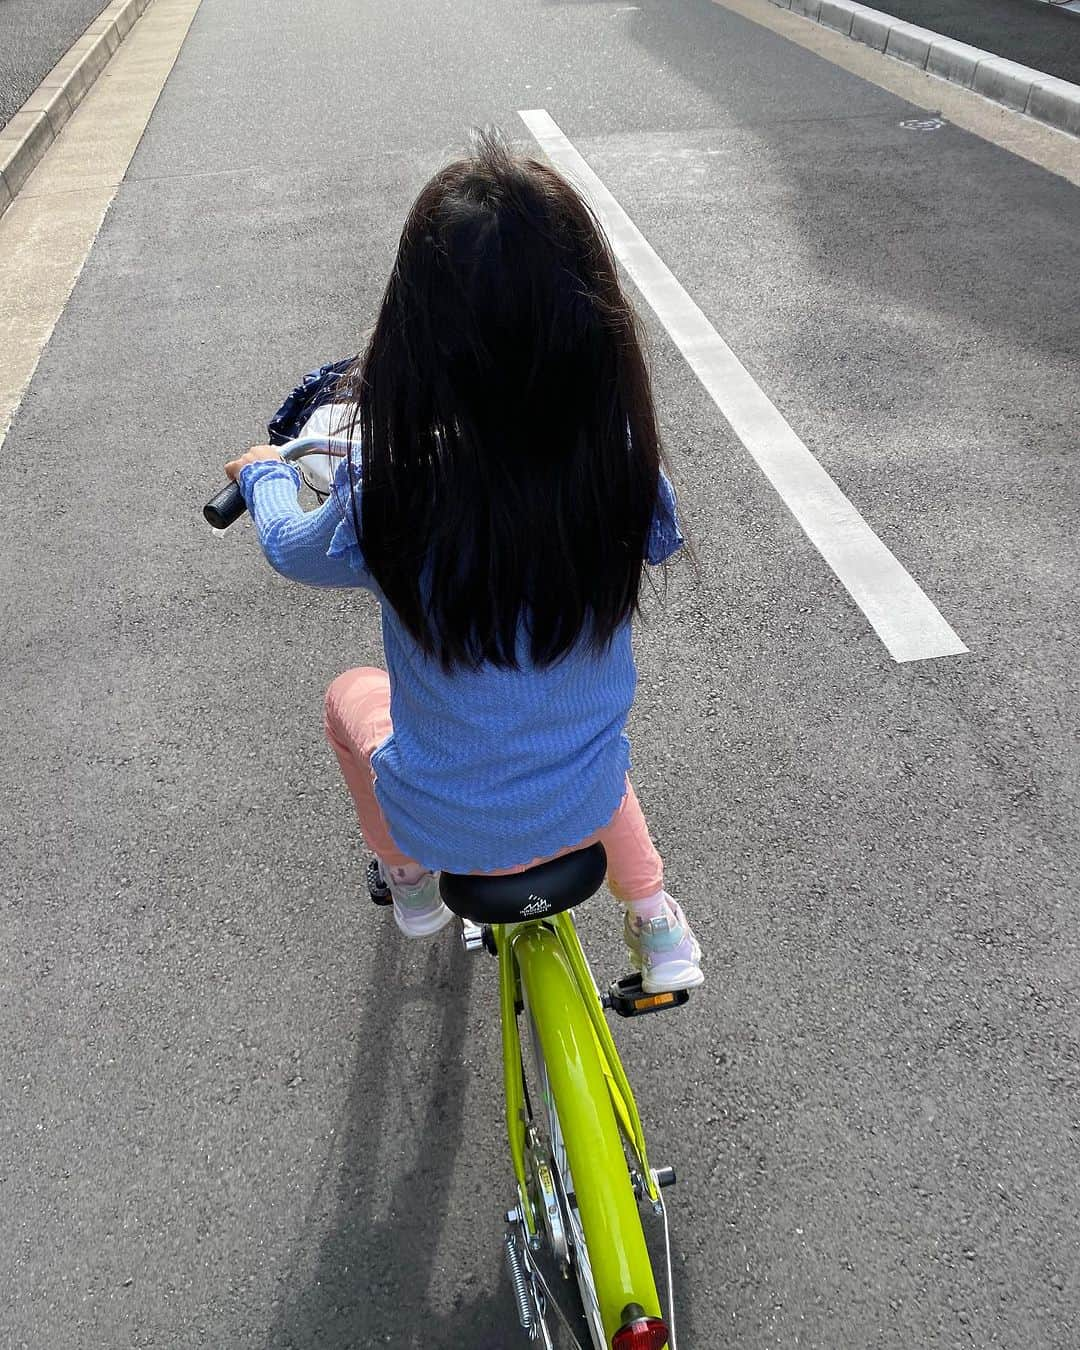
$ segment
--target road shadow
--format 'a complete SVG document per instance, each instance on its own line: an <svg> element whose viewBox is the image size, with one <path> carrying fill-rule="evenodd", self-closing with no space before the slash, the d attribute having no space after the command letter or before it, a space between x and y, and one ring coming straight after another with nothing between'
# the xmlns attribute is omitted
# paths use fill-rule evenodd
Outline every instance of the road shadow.
<svg viewBox="0 0 1080 1350"><path fill-rule="evenodd" d="M488 1192L510 1195L509 1158L502 1149L475 1162L479 1206L471 1211L461 1205L460 1168L469 1174L463 1126L469 1072L463 1054L470 1024L470 997L475 958L466 955L458 942L433 943L418 973L409 947L393 935L378 949L369 974L369 987L384 992L367 1005L337 1143L308 1207L305 1231L324 1230L312 1268L308 1269L309 1242L300 1237L295 1263L277 1304L265 1350L358 1350L379 1345L401 1350L503 1350L525 1341L517 1320L501 1246L502 1219ZM563 1283L549 1263L546 1272L583 1345L588 1338L573 1283ZM408 1071L412 1086L407 1103L395 1091L394 1056L401 1054L403 1033L419 1055ZM662 1298L665 1303L663 1233L648 1215L645 1224ZM675 1255L676 1302L680 1316L687 1317L693 1304L680 1257ZM428 1294L434 1275L455 1293L433 1298ZM388 1177L396 1158L386 1139L400 1139L403 1165ZM559 1350L573 1344L554 1321L552 1327ZM459 1261L461 1270L432 1270L436 1260Z"/></svg>
<svg viewBox="0 0 1080 1350"><path fill-rule="evenodd" d="M432 1307L427 1293L448 1220L459 1153L468 1073L461 1056L468 1029L472 964L457 942L433 943L418 978L410 948L393 933L379 951L370 971L370 988L380 992L366 1007L339 1140L309 1207L306 1228L325 1228L327 1211L333 1212L312 1271L295 1277L305 1287L282 1294L266 1350L354 1350L374 1346L496 1350L514 1339L515 1319L508 1279L501 1273L496 1294L489 1293L492 1281L465 1275L476 1267L477 1247L467 1227L448 1246L462 1251L462 1285L443 1307ZM411 1099L404 1103L387 1084L394 1082L393 1057L401 1052L403 1024L421 1026L418 1063L408 1070L416 1084ZM385 1173L394 1164L392 1139L399 1136L406 1164L390 1178ZM484 1236L492 1264L502 1271L501 1250Z"/></svg>
<svg viewBox="0 0 1080 1350"><path fill-rule="evenodd" d="M686 127L714 127L760 145L776 180L785 183L790 195L781 201L757 199L751 187L733 178L727 198L713 200L718 243L750 239L763 250L770 232L765 224L779 212L786 229L797 231L822 280L860 299L860 308L872 310L872 295L887 316L912 305L964 325L949 332L990 332L1057 358L1077 350L1077 270L1072 266L1077 220L1075 187L1064 179L956 127L947 127L941 143L898 128L901 118L928 115L710 0L637 0L621 8L624 33L660 67L695 90L687 99ZM964 192L948 191L950 167L962 157L966 167ZM741 63L737 68L717 65L737 31ZM793 326L789 316L769 336L775 348ZM865 340L882 339L872 313L865 316ZM865 106L848 103L856 87L876 100ZM863 136L868 125L894 129L889 135ZM656 104L657 126L665 126L666 104ZM1011 250L1005 240L1023 238L1024 251ZM1009 176L1010 190L1002 193L1001 175ZM805 361L803 349L793 343L793 355ZM565 6L568 0L546 0L552 6ZM573 0L582 6L608 0Z"/></svg>

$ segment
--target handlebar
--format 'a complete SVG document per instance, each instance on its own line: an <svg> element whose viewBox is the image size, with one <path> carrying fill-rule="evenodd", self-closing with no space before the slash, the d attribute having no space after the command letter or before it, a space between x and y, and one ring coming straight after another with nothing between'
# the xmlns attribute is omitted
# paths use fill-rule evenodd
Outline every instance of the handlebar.
<svg viewBox="0 0 1080 1350"><path fill-rule="evenodd" d="M204 517L213 528L223 530L236 521L247 509L238 483L233 481L216 494L203 508ZM342 454L347 454L352 445L349 441L327 436L301 436L281 447L282 458L291 463L313 453L329 454L339 447Z"/></svg>

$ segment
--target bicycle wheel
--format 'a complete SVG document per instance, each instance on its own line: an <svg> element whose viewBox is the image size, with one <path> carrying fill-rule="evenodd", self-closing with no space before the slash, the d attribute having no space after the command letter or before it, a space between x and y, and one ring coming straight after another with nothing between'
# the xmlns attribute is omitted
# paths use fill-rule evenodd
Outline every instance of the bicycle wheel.
<svg viewBox="0 0 1080 1350"><path fill-rule="evenodd" d="M659 1300L631 1176L592 1027L562 946L554 933L539 926L521 931L513 946L521 975L524 1010L529 1026L537 1077L533 1116L546 1135L569 1247L569 1257L595 1350L611 1350L612 1339L625 1322L628 1308L635 1304L646 1316L660 1318Z"/></svg>

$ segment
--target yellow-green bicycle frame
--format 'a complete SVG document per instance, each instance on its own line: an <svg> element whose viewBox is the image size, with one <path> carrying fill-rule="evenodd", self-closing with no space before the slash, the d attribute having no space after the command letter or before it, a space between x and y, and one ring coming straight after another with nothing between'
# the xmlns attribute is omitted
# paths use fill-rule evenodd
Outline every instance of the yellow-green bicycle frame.
<svg viewBox="0 0 1080 1350"><path fill-rule="evenodd" d="M637 1302L649 1316L660 1316L659 1302L623 1144L628 1147L650 1200L658 1201L658 1190L648 1163L640 1116L569 912L526 923L493 927L498 955L507 1130L522 1215L531 1236L538 1222L530 1201L526 1168L526 1113L517 1014L521 989L538 1033L561 1126L607 1342L621 1326L624 1307Z"/></svg>

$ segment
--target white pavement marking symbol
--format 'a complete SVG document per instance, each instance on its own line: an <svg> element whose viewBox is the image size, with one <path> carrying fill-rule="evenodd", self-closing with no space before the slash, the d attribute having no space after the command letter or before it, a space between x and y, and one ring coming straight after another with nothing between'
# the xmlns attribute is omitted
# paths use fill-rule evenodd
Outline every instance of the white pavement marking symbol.
<svg viewBox="0 0 1080 1350"><path fill-rule="evenodd" d="M780 414L607 189L544 109L518 112L548 158L578 184L603 223L616 254L730 425L865 615L895 660L901 662L962 654L968 650L915 581L880 540Z"/></svg>

